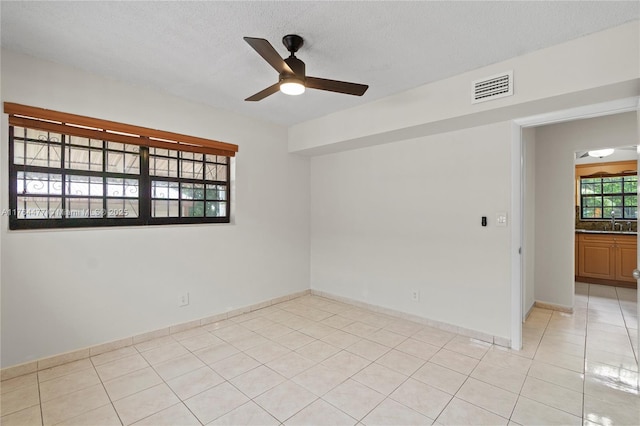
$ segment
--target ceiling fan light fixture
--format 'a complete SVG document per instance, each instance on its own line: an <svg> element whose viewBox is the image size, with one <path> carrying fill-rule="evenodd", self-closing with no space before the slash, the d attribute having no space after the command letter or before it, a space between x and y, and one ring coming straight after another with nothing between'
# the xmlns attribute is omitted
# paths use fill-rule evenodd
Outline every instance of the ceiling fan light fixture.
<svg viewBox="0 0 640 426"><path fill-rule="evenodd" d="M280 91L285 94L290 95L299 95L305 93L305 87L303 83L299 78L294 76L290 77L286 77L281 80L280 85Z"/></svg>
<svg viewBox="0 0 640 426"><path fill-rule="evenodd" d="M606 157L614 153L614 149L610 148L606 149L604 149L588 151L588 155L591 157L600 158Z"/></svg>

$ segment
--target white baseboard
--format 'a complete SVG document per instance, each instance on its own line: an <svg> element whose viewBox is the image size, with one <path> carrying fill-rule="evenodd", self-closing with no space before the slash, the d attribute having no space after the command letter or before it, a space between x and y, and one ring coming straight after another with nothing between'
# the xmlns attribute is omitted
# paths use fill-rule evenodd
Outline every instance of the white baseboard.
<svg viewBox="0 0 640 426"><path fill-rule="evenodd" d="M212 315L207 317L154 330L129 337L84 348L4 368L0 369L0 380L5 380L57 366L136 344L153 339L178 333L191 329L227 319L299 297L310 294L310 290L303 291L294 293L236 309L223 313Z"/></svg>
<svg viewBox="0 0 640 426"><path fill-rule="evenodd" d="M535 300L534 307L551 310L567 313L573 313L573 309L572 307L556 304L544 302L536 301Z"/></svg>
<svg viewBox="0 0 640 426"><path fill-rule="evenodd" d="M490 334L457 326L447 323L412 314L375 305L317 290L312 289L311 294L337 301L350 304L359 307L368 309L391 316L415 322L446 331L462 335L486 342L509 348L511 344L510 339L505 337L489 335Z"/></svg>

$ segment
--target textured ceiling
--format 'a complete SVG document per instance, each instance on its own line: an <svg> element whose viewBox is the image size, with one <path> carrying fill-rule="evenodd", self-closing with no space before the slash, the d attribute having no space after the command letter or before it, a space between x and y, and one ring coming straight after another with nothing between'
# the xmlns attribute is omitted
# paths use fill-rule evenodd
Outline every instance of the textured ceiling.
<svg viewBox="0 0 640 426"><path fill-rule="evenodd" d="M150 88L264 120L290 125L374 100L379 98L640 18L640 2L557 2L396 2L287 2L249 1L227 2L21 2L1 1L1 41L3 47L86 70L114 79ZM371 87L362 98L313 90L295 98L277 93L257 103L244 102L245 98L276 82L278 74L243 41L242 36L267 38L283 57L287 52L281 42L282 36L291 33L300 34L306 41L297 56L307 63L307 75L367 84Z"/></svg>

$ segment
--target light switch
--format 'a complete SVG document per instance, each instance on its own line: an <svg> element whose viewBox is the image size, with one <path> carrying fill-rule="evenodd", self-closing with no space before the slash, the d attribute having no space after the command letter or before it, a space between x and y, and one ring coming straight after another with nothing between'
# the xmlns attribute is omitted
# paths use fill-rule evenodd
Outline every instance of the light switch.
<svg viewBox="0 0 640 426"><path fill-rule="evenodd" d="M496 214L496 226L502 227L506 227L507 225L507 213L505 212L500 212Z"/></svg>

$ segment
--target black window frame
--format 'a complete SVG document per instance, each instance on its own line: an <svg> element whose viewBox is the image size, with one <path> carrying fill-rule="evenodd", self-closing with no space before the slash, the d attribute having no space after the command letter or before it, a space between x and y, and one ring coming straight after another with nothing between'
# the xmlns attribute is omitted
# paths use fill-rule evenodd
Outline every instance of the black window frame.
<svg viewBox="0 0 640 426"><path fill-rule="evenodd" d="M230 223L231 213L231 157L222 155L216 157L226 159L226 173L225 180L207 180L205 171L203 170L201 179L173 177L169 180L183 183L208 185L225 186L224 199L215 201L227 203L224 216L206 216L190 217L186 216L170 217L153 217L151 209L152 199L152 180L163 179L152 175L149 168L150 149L156 148L139 145L139 175L106 171L106 161L103 160L103 171L81 170L67 168L65 162L65 149L68 145L67 139L72 136L63 133L59 142L61 155L60 168L52 167L21 165L15 163L15 128L29 128L9 125L9 230L101 227L163 225ZM102 177L106 183L107 178L127 179L138 178L138 217L108 217L107 199L118 199L107 195L105 190L102 195L104 212L102 217L66 217L66 212L65 189L65 179L66 175L73 175ZM18 172L35 172L61 175L61 203L62 218L18 218ZM46 140L37 140L48 144L57 143L51 140L50 132L43 130L35 130L48 135ZM109 150L108 145L110 139L103 139L102 149L103 153ZM212 154L202 154L203 167ZM179 156L187 151L175 149ZM180 195L179 200L185 199Z"/></svg>
<svg viewBox="0 0 640 426"><path fill-rule="evenodd" d="M607 216L606 212L612 209L620 209L622 213L620 216L616 215L616 219L631 221L638 221L637 217L629 217L625 214L625 210L631 206L626 206L625 202L628 197L636 197L635 210L637 216L638 206L638 191L637 193L638 178L636 174L616 174L618 175L595 176L582 176L579 181L580 199L580 221L594 221L611 220L611 216ZM622 192L609 193L605 193L603 187L605 182L602 180L606 178L617 178L621 179L621 184ZM601 217L585 217L584 212L586 208L598 208L593 206L589 206L588 199L600 199ZM583 181L592 179L599 179L600 189L599 193L587 194L583 193ZM622 203L621 207L604 207L604 198L608 196L615 197L621 197ZM636 191L632 192L625 192L625 179L632 178L636 184ZM592 184L595 182L586 182L585 184Z"/></svg>

